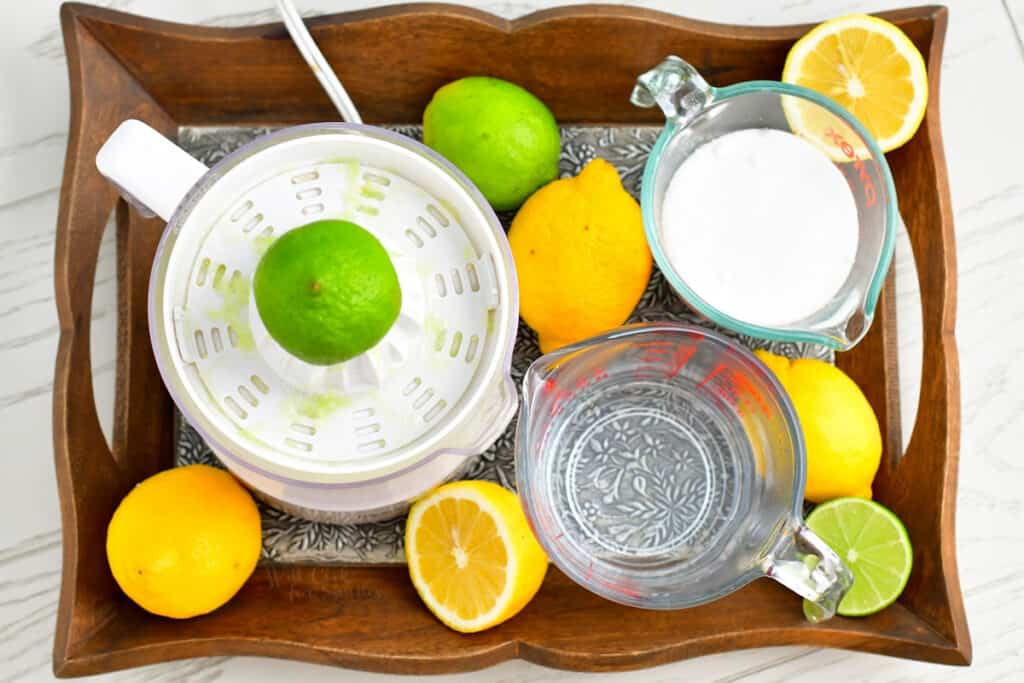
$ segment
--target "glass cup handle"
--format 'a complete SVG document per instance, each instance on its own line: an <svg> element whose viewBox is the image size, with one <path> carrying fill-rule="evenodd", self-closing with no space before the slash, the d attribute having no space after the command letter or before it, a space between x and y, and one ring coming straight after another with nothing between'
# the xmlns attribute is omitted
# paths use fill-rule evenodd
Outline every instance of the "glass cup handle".
<svg viewBox="0 0 1024 683"><path fill-rule="evenodd" d="M806 599L804 611L808 621L816 623L829 619L834 616L839 603L853 583L853 575L833 550L804 524L800 523L796 527L788 530L782 537L774 550L763 563L764 573ZM807 563L808 556L818 559L816 563Z"/></svg>
<svg viewBox="0 0 1024 683"><path fill-rule="evenodd" d="M712 101L714 91L694 67L679 57L669 56L656 67L639 76L631 96L631 102L637 106L647 108L657 105L661 108L668 120L682 126Z"/></svg>

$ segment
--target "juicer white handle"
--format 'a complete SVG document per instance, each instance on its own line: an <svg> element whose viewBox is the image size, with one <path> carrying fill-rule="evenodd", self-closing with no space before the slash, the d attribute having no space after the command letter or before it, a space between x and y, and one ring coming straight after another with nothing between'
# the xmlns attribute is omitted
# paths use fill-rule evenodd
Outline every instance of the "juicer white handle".
<svg viewBox="0 0 1024 683"><path fill-rule="evenodd" d="M137 120L130 119L123 122L106 141L97 154L96 165L100 173L117 186L124 198L147 216L158 215L166 222L196 182L208 171L207 167L151 127Z"/></svg>

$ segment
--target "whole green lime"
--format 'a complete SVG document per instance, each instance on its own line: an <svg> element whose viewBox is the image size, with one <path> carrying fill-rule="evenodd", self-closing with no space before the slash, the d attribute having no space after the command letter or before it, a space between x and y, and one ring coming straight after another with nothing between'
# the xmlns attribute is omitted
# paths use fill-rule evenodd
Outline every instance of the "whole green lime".
<svg viewBox="0 0 1024 683"><path fill-rule="evenodd" d="M401 309L402 295L394 265L381 243L369 232L352 222L340 220L320 220L289 231L272 243L259 262L253 280L253 294L260 317L269 334L287 351L302 360L315 365L331 365L351 359L376 345L393 325Z"/></svg>
<svg viewBox="0 0 1024 683"><path fill-rule="evenodd" d="M555 118L543 102L528 91L510 82L490 77L468 77L449 83L438 90L424 111L423 122L424 142L452 162L469 177L496 210L516 209L534 191L557 177L560 152L560 134Z"/></svg>

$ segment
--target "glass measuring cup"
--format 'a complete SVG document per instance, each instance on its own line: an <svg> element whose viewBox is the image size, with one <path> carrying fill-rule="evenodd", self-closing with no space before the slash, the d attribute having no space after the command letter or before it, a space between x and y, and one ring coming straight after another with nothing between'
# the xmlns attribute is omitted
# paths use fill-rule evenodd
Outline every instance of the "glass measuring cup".
<svg viewBox="0 0 1024 683"><path fill-rule="evenodd" d="M717 324L743 334L766 339L822 344L838 350L850 349L866 334L874 315L881 289L892 260L899 217L895 188L885 156L865 128L837 102L806 88L773 81L752 81L721 88L711 87L690 64L673 55L638 78L631 100L639 107L659 106L667 117L666 127L651 152L643 174L641 203L647 238L660 269L677 293L694 309ZM857 208L859 229L857 250L851 271L838 291L822 309L789 324L768 327L737 319L715 308L688 285L686 278L673 267L663 248L662 203L672 176L697 148L709 141L740 129L775 129L796 134L825 153L847 179Z"/></svg>
<svg viewBox="0 0 1024 683"><path fill-rule="evenodd" d="M555 565L583 587L614 601L638 607L661 609L685 608L715 600L762 576L769 576L810 601L805 612L813 622L830 618L853 578L838 556L801 521L805 470L805 448L793 407L770 372L747 350L703 328L675 323L652 323L626 327L544 356L533 363L524 377L522 407L516 435L517 486L534 531ZM802 561L805 553L819 558L812 570Z"/></svg>

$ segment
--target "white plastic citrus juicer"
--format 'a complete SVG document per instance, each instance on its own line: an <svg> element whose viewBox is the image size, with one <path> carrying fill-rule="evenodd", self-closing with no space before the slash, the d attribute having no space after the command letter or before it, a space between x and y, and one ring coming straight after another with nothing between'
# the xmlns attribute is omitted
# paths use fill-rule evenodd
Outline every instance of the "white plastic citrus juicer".
<svg viewBox="0 0 1024 683"><path fill-rule="evenodd" d="M271 504L306 518L339 523L383 519L402 513L412 498L461 472L502 433L516 410L517 395L508 373L519 313L514 267L504 231L485 199L457 169L417 141L383 129L355 124L328 123L288 128L256 139L209 169L142 122L125 121L97 154L97 166L137 208L152 211L169 222L155 256L150 282L149 323L155 357L167 387L181 411L229 469ZM251 278L263 252L281 233L325 217L351 220L374 234L389 252L399 277L404 301L397 321L378 345L348 362L326 367L307 364L282 349L265 331L251 296Z"/></svg>

